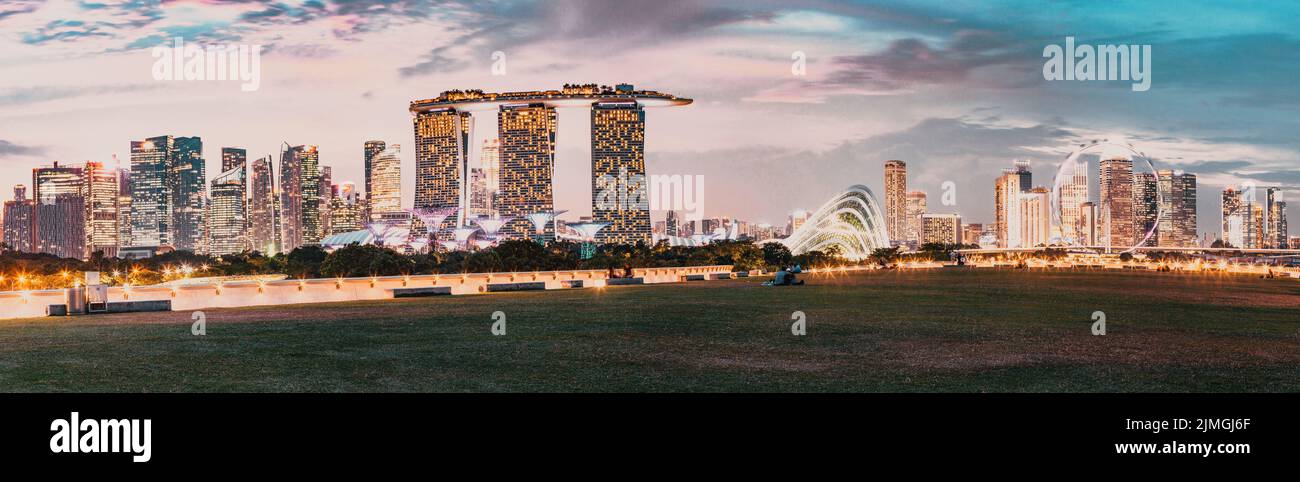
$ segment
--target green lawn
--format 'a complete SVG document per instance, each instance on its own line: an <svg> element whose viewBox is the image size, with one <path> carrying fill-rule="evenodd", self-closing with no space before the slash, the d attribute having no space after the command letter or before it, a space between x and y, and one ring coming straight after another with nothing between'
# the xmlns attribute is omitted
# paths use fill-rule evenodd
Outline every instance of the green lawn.
<svg viewBox="0 0 1300 482"><path fill-rule="evenodd" d="M976 270L933 270L805 277L808 286L785 288L760 287L760 279L345 303L206 310L207 336L190 335L190 311L0 321L0 391L888 391L1300 391L1300 282L1242 276L1123 272ZM804 311L809 323L807 336L790 335L791 312ZM1092 312L1106 312L1107 336L1091 336ZM493 311L507 314L507 336L490 334Z"/></svg>

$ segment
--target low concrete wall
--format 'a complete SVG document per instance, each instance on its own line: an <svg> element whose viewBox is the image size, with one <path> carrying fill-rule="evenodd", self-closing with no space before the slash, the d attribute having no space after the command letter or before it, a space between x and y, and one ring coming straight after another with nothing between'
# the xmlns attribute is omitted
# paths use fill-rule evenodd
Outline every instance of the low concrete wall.
<svg viewBox="0 0 1300 482"><path fill-rule="evenodd" d="M488 284L505 283L543 283L546 290L565 289L564 282L576 280L588 287L606 286L607 270L572 270L560 271L419 275L364 278L334 278L272 281L268 282L246 281L178 286L149 286L109 287L108 302L169 301L173 311L184 311L212 308L389 299L394 297L393 289L429 287L445 287L454 295L485 293ZM43 317L49 305L66 305L66 290L44 290L17 292L0 292L0 319ZM713 266L633 269L633 274L647 284L677 282L684 276L731 272L731 265Z"/></svg>

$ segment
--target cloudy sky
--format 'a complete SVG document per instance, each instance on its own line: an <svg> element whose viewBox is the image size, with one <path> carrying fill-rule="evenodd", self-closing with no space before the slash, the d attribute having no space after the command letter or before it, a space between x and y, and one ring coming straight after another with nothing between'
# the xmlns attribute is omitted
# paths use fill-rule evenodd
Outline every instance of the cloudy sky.
<svg viewBox="0 0 1300 482"><path fill-rule="evenodd" d="M850 184L864 184L880 195L883 160L902 159L909 164L909 187L930 192L932 211L962 213L968 222L991 222L994 177L1014 159L1031 159L1037 184L1048 185L1059 162L1078 144L1097 139L1131 142L1162 166L1199 174L1200 231L1217 234L1219 191L1228 184L1280 185L1300 197L1300 38L1295 34L1300 8L1286 2L1242 4L1238 2L1131 2L910 0L906 2L625 0L473 1L6 1L0 7L0 188L8 200L12 184L30 184L30 168L53 161L129 160L129 140L159 135L202 136L213 178L222 146L246 147L252 157L276 153L281 142L320 145L322 163L334 167L336 181L361 181L362 142L379 139L404 145L404 174L414 170L408 103L451 89L520 90L556 88L565 83L625 83L696 99L692 106L649 110L646 146L650 174L704 174L707 214L778 223L793 208L813 208ZM1068 36L1083 44L1136 44L1152 46L1151 90L1134 93L1128 81L1045 81L1043 48ZM263 45L260 89L244 93L235 81L155 81L152 49L177 37L198 45L234 44ZM557 172L557 205L583 215L590 207L589 120L584 110L561 111ZM494 136L495 118L479 115L475 136ZM941 184L955 182L956 206L940 206ZM505 52L505 75L493 75L493 51ZM806 76L791 72L796 52L806 57ZM407 204L413 181L406 175Z"/></svg>

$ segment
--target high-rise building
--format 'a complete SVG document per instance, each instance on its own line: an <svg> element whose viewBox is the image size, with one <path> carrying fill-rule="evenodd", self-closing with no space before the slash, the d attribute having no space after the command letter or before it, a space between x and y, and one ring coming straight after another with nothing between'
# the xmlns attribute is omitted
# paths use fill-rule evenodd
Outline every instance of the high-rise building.
<svg viewBox="0 0 1300 482"><path fill-rule="evenodd" d="M174 161L171 165L172 170L170 174L172 196L173 230L172 244L176 250L198 251L206 237L204 231L206 227L204 220L206 196L206 178L205 161L202 154L202 142L200 137L176 137L174 143Z"/></svg>
<svg viewBox="0 0 1300 482"><path fill-rule="evenodd" d="M271 156L266 156L253 161L249 183L250 194L248 208L250 249L267 255L273 255L279 251L281 230L278 210L279 200L275 188L274 168Z"/></svg>
<svg viewBox="0 0 1300 482"><path fill-rule="evenodd" d="M332 198L330 210L330 224L331 234L339 234L366 229L362 222L362 205L357 195L354 184L350 182L345 182L340 185L339 195Z"/></svg>
<svg viewBox="0 0 1300 482"><path fill-rule="evenodd" d="M415 190L413 204L416 209L432 209L461 208L469 203L463 202L467 197L467 164L472 127L472 119L469 113L450 108L418 113L413 120L415 133L416 155ZM437 230L447 230L463 224L466 213L464 209L458 209L457 216L447 218Z"/></svg>
<svg viewBox="0 0 1300 482"><path fill-rule="evenodd" d="M116 257L118 245L119 181L116 169L109 169L99 162L88 161L82 170L83 176L80 195L85 202L84 227L86 252L81 255L88 259L94 252L101 252L104 257Z"/></svg>
<svg viewBox="0 0 1300 482"><path fill-rule="evenodd" d="M305 245L317 245L322 238L320 206L321 198L319 155L316 146L306 145L290 146L285 142L281 156L281 174L280 172L282 241L281 252L288 252Z"/></svg>
<svg viewBox="0 0 1300 482"><path fill-rule="evenodd" d="M597 233L597 240L604 243L650 243L650 221L648 187L644 155L645 117L643 109L635 102L600 102L593 105L591 110L592 208L594 222L609 224Z"/></svg>
<svg viewBox="0 0 1300 482"><path fill-rule="evenodd" d="M1238 216L1242 207L1242 193L1233 186L1226 186L1222 192L1221 201L1221 228L1220 239L1225 243L1231 244L1234 247L1243 247L1242 244L1233 244L1231 240L1236 239L1240 243L1242 238L1240 231L1241 225L1241 217L1236 217L1234 222L1234 216Z"/></svg>
<svg viewBox="0 0 1300 482"><path fill-rule="evenodd" d="M955 214L946 214L926 213L921 216L922 233L920 240L922 244L934 243L943 244L962 244L961 217Z"/></svg>
<svg viewBox="0 0 1300 482"><path fill-rule="evenodd" d="M374 174L376 170L374 163L375 157L386 149L386 142L381 140L370 140L363 143L364 179L364 187L366 196L373 198L375 190L374 185Z"/></svg>
<svg viewBox="0 0 1300 482"><path fill-rule="evenodd" d="M1079 205L1080 213L1080 229L1078 233L1080 240L1079 244L1086 246L1098 246L1098 228L1097 219L1098 215L1096 203L1089 201L1083 203Z"/></svg>
<svg viewBox="0 0 1300 482"><path fill-rule="evenodd" d="M1162 219L1158 230L1159 238L1158 247L1198 247L1197 224L1197 182L1195 174L1167 170L1161 172L1162 191L1166 176L1169 180L1168 195L1162 198L1162 211L1167 212L1168 224Z"/></svg>
<svg viewBox="0 0 1300 482"><path fill-rule="evenodd" d="M246 165L238 162L211 182L211 202L209 210L209 255L222 256L241 252L248 248L246 204Z"/></svg>
<svg viewBox="0 0 1300 482"><path fill-rule="evenodd" d="M127 168L116 167L116 172L118 184L118 193L116 205L117 209L117 234L118 248L125 246L129 246L132 241L131 220L132 195L131 186L131 170Z"/></svg>
<svg viewBox="0 0 1300 482"><path fill-rule="evenodd" d="M925 191L908 191L905 195L905 211L904 234L901 240L912 246L920 246L922 235L921 216L927 212L927 197Z"/></svg>
<svg viewBox="0 0 1300 482"><path fill-rule="evenodd" d="M169 135L150 138L140 141L131 141L131 166L130 185L131 189L130 240L125 246L140 247L172 246L172 222L173 198L171 176L175 159L175 139Z"/></svg>
<svg viewBox="0 0 1300 482"><path fill-rule="evenodd" d="M242 148L228 147L222 147L221 172L225 173L240 165L247 165L247 150Z"/></svg>
<svg viewBox="0 0 1300 482"><path fill-rule="evenodd" d="M291 147L287 143L283 143L281 152L280 171L280 206L281 238L280 251L286 253L303 245L303 175L301 150L303 146Z"/></svg>
<svg viewBox="0 0 1300 482"><path fill-rule="evenodd" d="M21 184L14 186L14 200L4 202L3 225L3 242L10 249L20 252L30 253L36 251L34 241L35 231L35 201L26 198L26 187Z"/></svg>
<svg viewBox="0 0 1300 482"><path fill-rule="evenodd" d="M401 203L401 175L400 144L385 145L383 141L369 141L366 145L366 152L369 160L366 170L366 205L368 220L377 220L402 214Z"/></svg>
<svg viewBox="0 0 1300 482"><path fill-rule="evenodd" d="M890 160L885 162L884 173L885 221L886 230L891 241L905 241L907 232L906 211L906 162L899 160Z"/></svg>
<svg viewBox="0 0 1300 482"><path fill-rule="evenodd" d="M52 166L33 169L34 200L38 204L53 204L57 196L65 194L80 195L82 191L83 174L81 167L61 166L56 160Z"/></svg>
<svg viewBox="0 0 1300 482"><path fill-rule="evenodd" d="M1133 203L1136 241L1143 241L1147 234L1167 229L1172 229L1172 225L1166 225L1170 215L1169 211L1163 210L1163 216L1160 215L1163 209L1167 209L1167 202L1164 206L1159 202L1162 195L1167 197L1169 193L1169 184L1163 176L1158 184L1156 173L1137 172L1133 176ZM1154 234L1144 241L1143 246L1157 246L1160 239L1159 234Z"/></svg>
<svg viewBox="0 0 1300 482"><path fill-rule="evenodd" d="M1133 179L1132 160L1124 157L1114 157L1100 161L1100 216L1099 220L1101 244L1113 248L1128 248L1135 244L1134 226Z"/></svg>
<svg viewBox="0 0 1300 482"><path fill-rule="evenodd" d="M37 252L52 254L59 257L82 259L85 255L86 236L85 231L85 201L80 194L62 193L55 195L52 203L36 203L34 237L34 242Z"/></svg>
<svg viewBox="0 0 1300 482"><path fill-rule="evenodd" d="M1268 187L1266 193L1267 227L1266 231L1269 247L1277 249L1289 249L1290 245L1288 238L1288 228L1286 216L1286 205L1281 188L1275 187Z"/></svg>
<svg viewBox="0 0 1300 482"><path fill-rule="evenodd" d="M665 225L664 234L668 236L680 236L679 217L676 210L668 210L665 217Z"/></svg>
<svg viewBox="0 0 1300 482"><path fill-rule="evenodd" d="M331 217L329 210L333 203L335 185L333 183L332 166L320 166L320 173L319 191L320 237L322 239L333 231L330 225Z"/></svg>
<svg viewBox="0 0 1300 482"><path fill-rule="evenodd" d="M1089 188L1087 168L1087 163L1078 163L1070 166L1069 171L1060 173L1063 177L1059 180L1060 227L1060 237L1068 243L1086 245L1083 241L1083 223L1085 214L1083 210L1083 204L1089 202Z"/></svg>
<svg viewBox="0 0 1300 482"><path fill-rule="evenodd" d="M1051 224L1052 218L1050 204L1050 190L1044 187L1037 187L1021 193L1020 198L1021 233L1020 237L1021 247L1028 248L1051 245Z"/></svg>
<svg viewBox="0 0 1300 482"><path fill-rule="evenodd" d="M498 113L498 134L500 141L500 190L498 196L498 210L502 216L516 218L501 232L527 238L533 231L533 227L525 217L530 214L554 210L552 177L553 179L557 120L555 108L538 103L530 104L509 104L501 106ZM547 225L544 239L549 239L554 235L553 226Z"/></svg>
<svg viewBox="0 0 1300 482"><path fill-rule="evenodd" d="M998 247L1007 248L1022 248L1021 235L1023 230L1021 212L1021 193L1032 188L1032 176L1029 161L1015 160L1012 168L1003 170L1001 175L995 182L995 230Z"/></svg>

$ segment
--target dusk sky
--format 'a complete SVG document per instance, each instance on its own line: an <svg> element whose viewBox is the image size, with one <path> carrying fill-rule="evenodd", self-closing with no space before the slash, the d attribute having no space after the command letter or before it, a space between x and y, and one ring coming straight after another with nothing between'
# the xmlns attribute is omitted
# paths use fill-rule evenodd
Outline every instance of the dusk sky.
<svg viewBox="0 0 1300 482"><path fill-rule="evenodd" d="M1300 204L1300 38L1295 34L1300 8L1293 3L1208 2L1191 6L1189 2L959 1L855 2L739 1L304 1L3 1L0 8L0 198L10 199L12 184L31 184L31 168L51 162L120 161L129 166L129 141L159 135L202 136L210 179L218 174L221 146L247 147L250 158L276 153L281 142L319 145L322 164L334 167L334 180L362 182L362 142L373 138L402 145L406 204L413 194L413 137L407 103L453 89L500 91L552 89L567 83L627 84L695 99L691 106L648 110L646 151L649 174L703 174L707 214L782 224L792 208L813 209L849 185L865 184L880 198L883 161L902 158L909 166L909 188L928 191L932 212L960 212L967 222L992 222L994 178L1015 159L1031 159L1035 184L1048 185L1058 164L1077 144L1099 138L1132 142L1162 166L1199 175L1199 231L1218 235L1219 192L1224 185L1250 181L1259 186L1281 186ZM263 45L260 89L243 93L236 81L162 81L153 79L151 49L177 37L201 45L237 43ZM1082 43L1151 45L1151 90L1135 93L1131 81L1048 81L1043 78L1044 46L1064 43L1067 35ZM589 116L584 109L560 111L556 205L580 215L590 212ZM495 134L495 115L479 114L475 144ZM941 184L955 181L957 206L940 205ZM806 76L792 75L792 54L806 54ZM506 53L506 75L492 75L494 51Z"/></svg>

